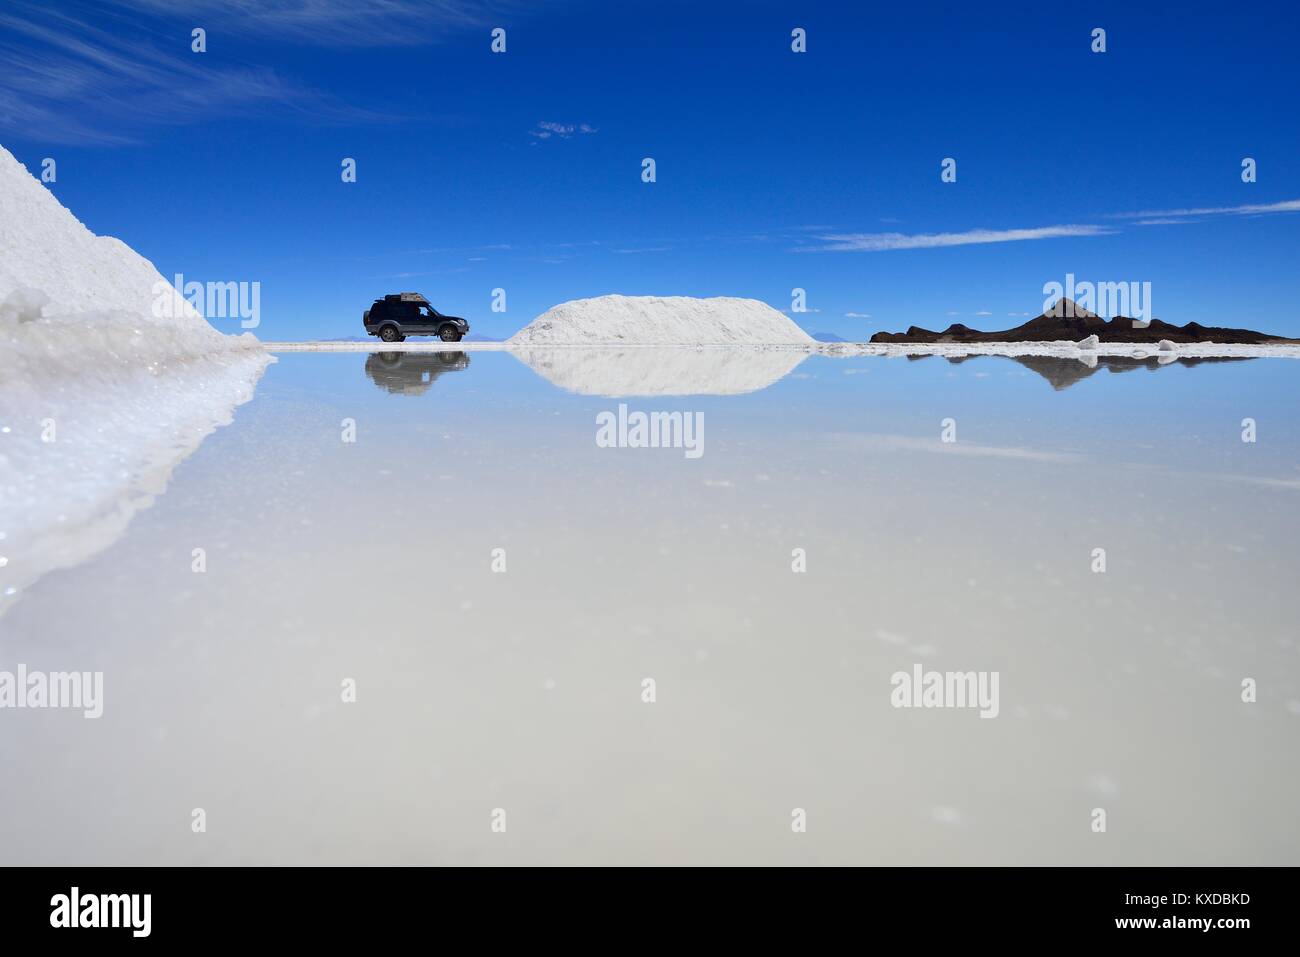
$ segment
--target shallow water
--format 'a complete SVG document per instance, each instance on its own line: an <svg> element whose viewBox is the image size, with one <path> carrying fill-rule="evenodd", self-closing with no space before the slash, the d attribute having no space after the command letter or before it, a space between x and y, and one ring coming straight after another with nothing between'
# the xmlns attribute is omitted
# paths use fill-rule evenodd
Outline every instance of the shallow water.
<svg viewBox="0 0 1300 957"><path fill-rule="evenodd" d="M637 356L470 354L285 354L265 372L252 399L174 468L166 488L77 564L26 582L0 618L0 669L103 671L104 715L94 721L73 710L0 710L0 859L5 863L411 863L1300 864L1300 666L1295 593L1300 506L1300 365L1285 359L1163 364L1113 361L776 356L718 360L653 351ZM893 708L891 675L923 669L999 673L997 718L966 708ZM703 451L597 446L597 415L630 409L703 415ZM1244 678L1258 682L1258 701L1242 702ZM807 833L791 832L794 808L806 811ZM792 572L792 549L805 549L807 572ZM1242 442L1244 418L1257 421L1258 441ZM191 830L193 808L205 810L206 833ZM954 419L956 442L941 442L942 420ZM193 549L206 549L206 572L193 572ZM506 810L506 832L492 831L494 809ZM643 703L643 679L654 678L656 701ZM344 680L356 681L356 702L341 700Z"/></svg>

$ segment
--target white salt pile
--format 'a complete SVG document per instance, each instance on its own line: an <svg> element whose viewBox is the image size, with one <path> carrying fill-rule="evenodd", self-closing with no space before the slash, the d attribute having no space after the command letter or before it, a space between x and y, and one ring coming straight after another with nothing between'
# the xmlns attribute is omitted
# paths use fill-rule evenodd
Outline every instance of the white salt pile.
<svg viewBox="0 0 1300 957"><path fill-rule="evenodd" d="M0 147L0 420L0 614L43 572L78 563L110 544L133 515L165 487L171 472L216 426L230 421L234 407L249 398L269 359L252 335L224 336L211 327L146 261L118 239L94 236L4 148Z"/></svg>
<svg viewBox="0 0 1300 957"><path fill-rule="evenodd" d="M510 345L779 345L808 346L815 341L786 315L758 300L723 297L709 298L606 295L594 298L569 301L550 308L509 340Z"/></svg>

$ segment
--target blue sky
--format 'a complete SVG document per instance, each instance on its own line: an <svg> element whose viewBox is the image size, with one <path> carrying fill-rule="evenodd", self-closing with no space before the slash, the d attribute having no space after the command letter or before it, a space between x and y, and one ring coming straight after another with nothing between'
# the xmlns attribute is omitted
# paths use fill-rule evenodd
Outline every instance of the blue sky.
<svg viewBox="0 0 1300 957"><path fill-rule="evenodd" d="M847 3L479 3L468 0L280 3L128 0L49 5L17 0L0 9L0 142L35 171L46 156L58 160L57 196L94 231L122 237L171 278L261 282L262 339L358 336L361 311L381 293L415 288L486 335L507 336L555 302L607 293L749 296L789 310L793 287L806 289L809 312L793 316L803 327L856 339L909 325L1005 328L1040 312L1047 281L1150 282L1157 318L1247 326L1300 337L1296 282L1300 164L1294 12L1281 5L1169 5L1143 12L1128 4L905 5L892 10ZM192 27L207 29L207 53L190 52ZM357 159L357 183L340 181L342 158ZM492 28L506 29L507 53L490 52ZM806 28L808 52L791 52L792 28ZM1257 160L1258 182L1241 182L1242 158ZM957 159L957 182L940 182L943 158ZM656 159L657 183L641 182L642 158ZM506 289L508 312L489 311L495 287ZM1107 30L1105 54L1091 53L1093 27Z"/></svg>

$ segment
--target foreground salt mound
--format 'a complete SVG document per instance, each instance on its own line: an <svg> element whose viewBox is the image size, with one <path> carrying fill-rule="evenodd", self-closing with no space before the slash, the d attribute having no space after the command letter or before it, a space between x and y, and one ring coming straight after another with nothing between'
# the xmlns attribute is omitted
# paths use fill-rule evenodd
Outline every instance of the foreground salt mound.
<svg viewBox="0 0 1300 957"><path fill-rule="evenodd" d="M594 348L588 349L525 347L510 351L553 385L570 392L611 397L677 395L737 395L762 390L792 372L808 356L804 351L788 349L650 348Z"/></svg>
<svg viewBox="0 0 1300 957"><path fill-rule="evenodd" d="M270 360L252 335L226 336L216 331L165 281L153 266L120 241L92 234L5 150L0 149L0 560L0 615L43 573L82 562L112 543L135 513L165 488L172 470L215 428L230 421L234 407L248 399Z"/></svg>
<svg viewBox="0 0 1300 957"><path fill-rule="evenodd" d="M0 303L21 287L38 290L48 296L45 315L91 312L123 311L152 320L156 296L165 296L170 287L152 264L115 237L96 236L63 207L54 195L24 168L6 149L0 149ZM174 288L160 312L177 318L156 321L180 322L196 335L218 345L223 339ZM240 342L246 348L251 335Z"/></svg>
<svg viewBox="0 0 1300 957"><path fill-rule="evenodd" d="M573 300L550 308L509 340L510 345L810 345L815 341L786 315L758 300L723 297L708 298L605 295L597 298Z"/></svg>

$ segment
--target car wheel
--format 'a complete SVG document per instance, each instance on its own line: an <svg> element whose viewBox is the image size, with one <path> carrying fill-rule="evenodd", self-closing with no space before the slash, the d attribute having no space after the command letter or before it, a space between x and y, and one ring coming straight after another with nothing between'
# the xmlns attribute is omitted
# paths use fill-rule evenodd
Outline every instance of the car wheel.
<svg viewBox="0 0 1300 957"><path fill-rule="evenodd" d="M386 342L394 342L401 341L403 337L400 334L397 328L393 326L385 326L380 331L379 335L382 340Z"/></svg>
<svg viewBox="0 0 1300 957"><path fill-rule="evenodd" d="M443 326L439 331L439 336L442 341L451 342L455 342L461 340L461 335L458 330L451 326Z"/></svg>

